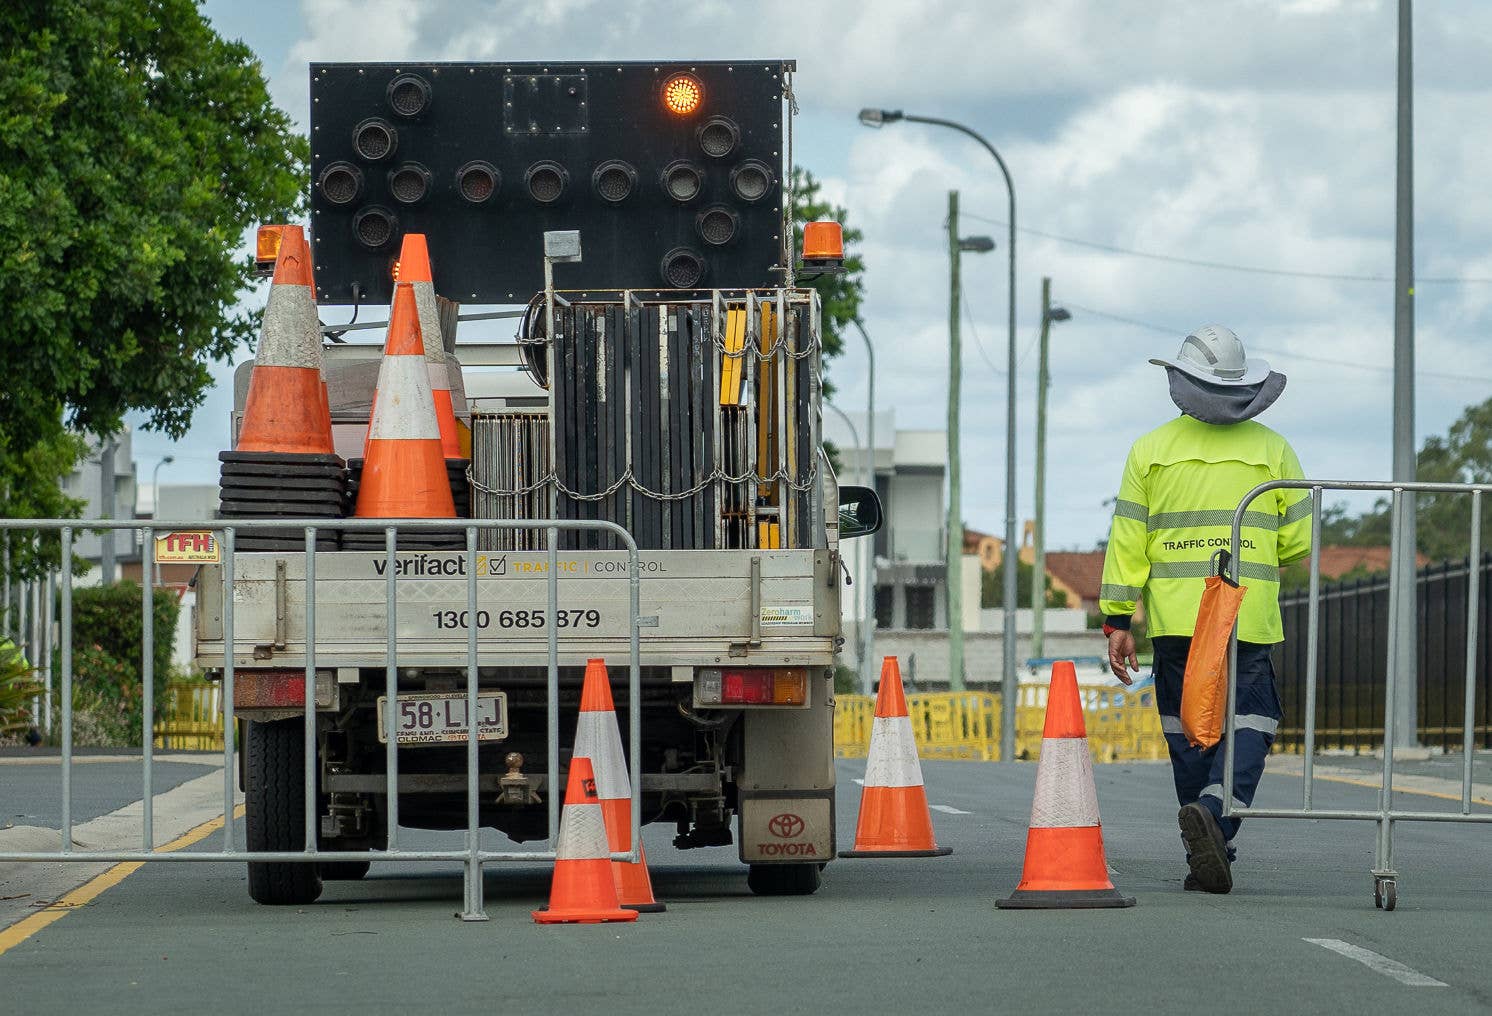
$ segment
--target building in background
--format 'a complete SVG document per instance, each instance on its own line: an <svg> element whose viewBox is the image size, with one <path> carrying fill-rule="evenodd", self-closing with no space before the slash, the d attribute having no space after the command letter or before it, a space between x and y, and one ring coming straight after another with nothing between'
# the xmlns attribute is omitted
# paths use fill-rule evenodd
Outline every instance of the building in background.
<svg viewBox="0 0 1492 1016"><path fill-rule="evenodd" d="M88 435L86 453L71 472L61 480L61 491L67 496L84 502L80 518L97 519L105 517L103 477L107 443ZM126 428L111 439L113 446L113 519L135 518L138 487L130 428ZM88 561L92 567L88 575L77 581L93 585L102 580L100 566L103 555L103 539L98 533L84 529L75 530L73 546L75 555ZM131 530L118 530L113 535L116 569L123 569L132 563L138 574L140 548L138 534Z"/></svg>

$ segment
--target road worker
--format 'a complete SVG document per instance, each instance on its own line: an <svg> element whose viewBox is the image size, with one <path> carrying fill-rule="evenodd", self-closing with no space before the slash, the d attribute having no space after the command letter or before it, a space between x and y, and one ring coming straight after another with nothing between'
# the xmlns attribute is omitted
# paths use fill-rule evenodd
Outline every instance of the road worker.
<svg viewBox="0 0 1492 1016"><path fill-rule="evenodd" d="M1242 341L1228 328L1210 324L1185 337L1175 358L1149 360L1167 370L1171 398L1183 414L1137 439L1125 461L1106 552L1100 596L1111 671L1127 686L1138 668L1131 622L1141 598L1153 652L1153 674L1162 730L1167 741L1180 811L1178 819L1190 869L1184 888L1226 894L1232 887L1233 840L1242 820L1223 817L1225 741L1206 751L1190 745L1181 728L1182 683L1201 597L1214 553L1230 545L1233 514L1247 491L1269 480L1302 478L1298 457L1283 437L1253 419L1279 398L1287 379L1260 359L1247 358ZM1310 548L1310 500L1306 490L1274 490L1257 497L1243 518L1238 580L1246 588L1238 618L1236 737L1233 794L1235 807L1251 804L1282 714L1270 653L1284 639L1278 600L1280 566L1305 556Z"/></svg>

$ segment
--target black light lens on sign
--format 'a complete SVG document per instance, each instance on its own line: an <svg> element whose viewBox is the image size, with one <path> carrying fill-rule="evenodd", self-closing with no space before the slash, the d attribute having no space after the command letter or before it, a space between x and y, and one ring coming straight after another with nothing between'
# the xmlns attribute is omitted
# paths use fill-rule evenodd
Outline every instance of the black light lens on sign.
<svg viewBox="0 0 1492 1016"><path fill-rule="evenodd" d="M619 204L627 199L634 191L637 179L636 170L629 164L620 160L607 160L597 166L593 173L592 183L595 193L603 200L612 204Z"/></svg>
<svg viewBox="0 0 1492 1016"><path fill-rule="evenodd" d="M686 203L696 198L703 188L704 176L699 167L685 160L675 160L664 167L661 176L661 181L665 191L674 201Z"/></svg>
<svg viewBox="0 0 1492 1016"><path fill-rule="evenodd" d="M697 132L697 139L704 154L712 158L724 158L734 151L740 139L740 131L735 122L724 116L712 116L701 125Z"/></svg>
<svg viewBox="0 0 1492 1016"><path fill-rule="evenodd" d="M568 186L569 179L567 171L558 163L546 160L532 164L525 174L525 184L530 197L535 201L542 204L551 204L559 200L564 194Z"/></svg>
<svg viewBox="0 0 1492 1016"><path fill-rule="evenodd" d="M410 162L402 164L388 173L388 190L395 200L404 205L411 205L419 203L429 194L431 183L431 175L428 169L419 163Z"/></svg>
<svg viewBox="0 0 1492 1016"><path fill-rule="evenodd" d="M666 253L661 262L660 269L665 285L670 288L687 289L695 287L704 275L705 265L704 259L696 252L684 247L676 247Z"/></svg>
<svg viewBox="0 0 1492 1016"><path fill-rule="evenodd" d="M730 180L731 188L737 197L746 202L754 202L759 200L771 190L774 180L771 169L760 160L750 159L742 163L731 171Z"/></svg>
<svg viewBox="0 0 1492 1016"><path fill-rule="evenodd" d="M391 156L397 147L398 138L396 129L387 120L375 117L363 120L354 128L352 138L354 150L360 158L372 162L380 161Z"/></svg>
<svg viewBox="0 0 1492 1016"><path fill-rule="evenodd" d="M735 236L739 221L738 216L728 208L717 205L706 209L697 216L696 225L700 236L708 245L721 246L730 242Z"/></svg>
<svg viewBox="0 0 1492 1016"><path fill-rule="evenodd" d="M363 184L363 173L350 162L338 161L327 166L318 177L317 186L326 200L335 205L347 205L356 200L361 193Z"/></svg>
<svg viewBox="0 0 1492 1016"><path fill-rule="evenodd" d="M415 74L401 74L391 81L387 90L387 101L393 112L402 117L412 119L422 115L429 107L432 96L431 85L422 77Z"/></svg>
<svg viewBox="0 0 1492 1016"><path fill-rule="evenodd" d="M398 233L398 220L394 213L388 209L380 206L370 206L359 210L353 217L352 225L357 241L365 248L376 251L388 248Z"/></svg>
<svg viewBox="0 0 1492 1016"><path fill-rule="evenodd" d="M465 164L456 171L455 177L456 187L462 199L471 204L481 204L487 202L497 194L501 186L501 175L495 166L485 161L476 160Z"/></svg>

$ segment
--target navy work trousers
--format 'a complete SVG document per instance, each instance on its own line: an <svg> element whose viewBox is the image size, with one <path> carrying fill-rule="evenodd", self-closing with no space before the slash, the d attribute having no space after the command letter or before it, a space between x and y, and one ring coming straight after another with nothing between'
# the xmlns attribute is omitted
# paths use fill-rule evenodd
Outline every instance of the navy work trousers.
<svg viewBox="0 0 1492 1016"><path fill-rule="evenodd" d="M1166 636L1153 638L1153 674L1162 729L1169 748L1178 803L1184 805L1199 801L1213 812L1230 844L1236 835L1242 819L1222 817L1222 801L1226 738L1207 751L1191 746L1182 732L1180 716L1183 680L1191 638ZM1248 807L1252 803L1271 746L1275 738L1282 713L1269 645L1239 642L1237 666L1236 737L1233 794L1235 806Z"/></svg>

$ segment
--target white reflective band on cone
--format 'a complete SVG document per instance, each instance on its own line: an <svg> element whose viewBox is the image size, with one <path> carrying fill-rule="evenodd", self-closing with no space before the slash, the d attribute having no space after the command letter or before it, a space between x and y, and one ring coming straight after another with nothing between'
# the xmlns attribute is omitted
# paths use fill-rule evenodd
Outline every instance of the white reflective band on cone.
<svg viewBox="0 0 1492 1016"><path fill-rule="evenodd" d="M923 782L912 725L909 715L890 717L874 717L864 787L922 787Z"/></svg>
<svg viewBox="0 0 1492 1016"><path fill-rule="evenodd" d="M437 303L432 282L412 282L412 286L415 298L425 356L432 364L444 364L444 350Z"/></svg>
<svg viewBox="0 0 1492 1016"><path fill-rule="evenodd" d="M595 774L597 797L602 800L631 799L630 782L615 712L581 711L579 716L573 754L591 759Z"/></svg>
<svg viewBox="0 0 1492 1016"><path fill-rule="evenodd" d="M591 860L610 857L602 809L597 802L580 804L566 804L563 809L560 832L557 845L557 860Z"/></svg>
<svg viewBox="0 0 1492 1016"><path fill-rule="evenodd" d="M424 359L411 355L384 356L380 369L375 408L369 434L369 440L400 440L439 439L439 428L434 412L433 400Z"/></svg>
<svg viewBox="0 0 1492 1016"><path fill-rule="evenodd" d="M309 287L280 283L271 286L262 320L261 338L255 353L255 365L321 369L321 334L316 308Z"/></svg>
<svg viewBox="0 0 1492 1016"><path fill-rule="evenodd" d="M1098 826L1100 822L1090 750L1086 738L1046 738L1042 743L1030 824L1034 828L1077 828Z"/></svg>

